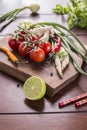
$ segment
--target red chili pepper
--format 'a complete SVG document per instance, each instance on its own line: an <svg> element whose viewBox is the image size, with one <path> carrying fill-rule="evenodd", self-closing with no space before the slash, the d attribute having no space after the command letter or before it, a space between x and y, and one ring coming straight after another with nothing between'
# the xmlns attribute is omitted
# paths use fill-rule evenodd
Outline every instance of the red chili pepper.
<svg viewBox="0 0 87 130"><path fill-rule="evenodd" d="M34 36L30 37L31 42L32 41L36 41L39 40L39 37L37 36Z"/></svg>
<svg viewBox="0 0 87 130"><path fill-rule="evenodd" d="M24 35L27 33L25 31L21 31L21 34Z"/></svg>
<svg viewBox="0 0 87 130"><path fill-rule="evenodd" d="M58 46L53 49L53 50L55 53L58 52L58 51L60 47L59 48Z"/></svg>
<svg viewBox="0 0 87 130"><path fill-rule="evenodd" d="M61 46L61 41L62 41L60 37L56 36L55 37L55 38L57 42L56 41L56 45L53 49L54 54L55 53L58 52Z"/></svg>

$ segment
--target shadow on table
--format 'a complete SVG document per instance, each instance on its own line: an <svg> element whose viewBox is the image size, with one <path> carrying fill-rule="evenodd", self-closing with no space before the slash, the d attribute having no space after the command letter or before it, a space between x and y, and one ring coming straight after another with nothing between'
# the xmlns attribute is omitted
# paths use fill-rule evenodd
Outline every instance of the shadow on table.
<svg viewBox="0 0 87 130"><path fill-rule="evenodd" d="M80 81L82 77L79 75L75 80L64 88L60 90L57 94L52 97L50 97L46 96L46 99L53 104L54 103L60 99L60 98L65 96L66 95L70 95L70 92L71 94L73 90L73 92L77 90L76 89L79 89L79 91L84 91L82 90L81 89L79 85L79 81ZM77 88L77 87L78 87L79 88Z"/></svg>
<svg viewBox="0 0 87 130"><path fill-rule="evenodd" d="M44 110L45 103L44 98L43 99L36 101L31 101L27 99L24 100L24 102L27 106L36 111L41 112Z"/></svg>

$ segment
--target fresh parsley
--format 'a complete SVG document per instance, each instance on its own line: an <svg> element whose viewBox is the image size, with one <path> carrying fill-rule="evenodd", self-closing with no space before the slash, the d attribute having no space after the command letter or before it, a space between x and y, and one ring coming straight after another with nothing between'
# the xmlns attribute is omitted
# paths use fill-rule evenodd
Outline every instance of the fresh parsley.
<svg viewBox="0 0 87 130"><path fill-rule="evenodd" d="M67 5L66 7L61 6L63 5L57 4L56 6L53 10L54 13L60 14L64 15L62 14L68 14L69 18L68 16L68 24L69 28L72 28L77 26L83 28L87 28L87 0L70 0L70 1L72 4L72 6L68 4Z"/></svg>

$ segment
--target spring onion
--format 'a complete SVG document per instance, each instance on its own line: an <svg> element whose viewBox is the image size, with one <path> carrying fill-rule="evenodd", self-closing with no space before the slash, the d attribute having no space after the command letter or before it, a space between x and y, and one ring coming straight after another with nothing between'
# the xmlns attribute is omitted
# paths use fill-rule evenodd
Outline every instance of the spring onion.
<svg viewBox="0 0 87 130"><path fill-rule="evenodd" d="M37 4L33 4L29 6L27 6L13 10L5 14L0 17L0 23L4 22L2 23L4 24L0 26L0 31L1 31L9 24L13 21L14 21L17 15L22 11L26 9L30 9L32 12L33 13L37 13L40 8L41 7Z"/></svg>

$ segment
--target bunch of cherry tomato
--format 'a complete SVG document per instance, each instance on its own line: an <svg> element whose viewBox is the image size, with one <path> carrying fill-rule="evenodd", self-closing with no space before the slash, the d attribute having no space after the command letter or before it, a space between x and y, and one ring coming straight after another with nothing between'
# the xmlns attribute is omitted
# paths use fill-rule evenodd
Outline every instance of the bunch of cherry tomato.
<svg viewBox="0 0 87 130"><path fill-rule="evenodd" d="M52 44L49 42L42 42L38 39L40 39L39 37L35 35L35 36L30 35L27 31L20 31L16 32L13 36L9 38L8 43L11 49L18 51L19 54L24 57L29 57L32 61L36 62L40 62L44 61L46 57L49 53L53 51L55 53L58 51L61 45L61 40L60 38L56 36L55 39L56 41L57 39L57 43L55 47L53 48L52 49Z"/></svg>

